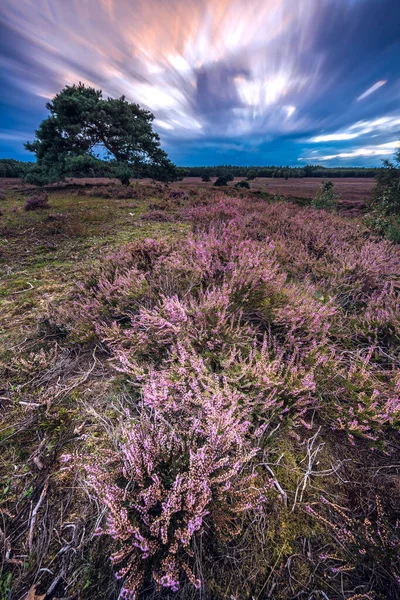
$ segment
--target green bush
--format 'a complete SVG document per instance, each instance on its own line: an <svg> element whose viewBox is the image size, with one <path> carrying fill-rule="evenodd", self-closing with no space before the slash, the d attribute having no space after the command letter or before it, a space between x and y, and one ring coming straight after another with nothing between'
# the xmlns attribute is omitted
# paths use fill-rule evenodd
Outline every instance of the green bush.
<svg viewBox="0 0 400 600"><path fill-rule="evenodd" d="M235 184L235 188L239 188L238 189L242 188L246 189L250 189L250 186L248 182L249 181L243 180Z"/></svg>
<svg viewBox="0 0 400 600"><path fill-rule="evenodd" d="M376 234L386 238L395 243L400 243L400 149L395 153L394 163L387 160L383 161L383 167L377 177L377 185L374 191L374 196L370 212L365 218L366 225Z"/></svg>
<svg viewBox="0 0 400 600"><path fill-rule="evenodd" d="M228 184L231 180L232 182L234 178L232 175L226 175L222 176L219 176L215 182L214 181L214 186L220 187L228 185Z"/></svg>
<svg viewBox="0 0 400 600"><path fill-rule="evenodd" d="M324 181L321 185L317 192L315 197L311 203L314 208L335 211L337 208L337 201L340 196L335 194L333 182L329 181Z"/></svg>

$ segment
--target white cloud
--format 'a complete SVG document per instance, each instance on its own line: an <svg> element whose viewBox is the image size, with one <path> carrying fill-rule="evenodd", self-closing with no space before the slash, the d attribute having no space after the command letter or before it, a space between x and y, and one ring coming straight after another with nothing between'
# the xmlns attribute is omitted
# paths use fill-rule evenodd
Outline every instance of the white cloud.
<svg viewBox="0 0 400 600"><path fill-rule="evenodd" d="M400 142L396 141L390 142L374 146L373 145L352 149L334 154L322 156L302 157L297 160L302 161L314 160L322 161L328 161L336 159L340 159L362 157L380 157L392 155L394 151L400 147Z"/></svg>
<svg viewBox="0 0 400 600"><path fill-rule="evenodd" d="M309 142L316 143L324 143L334 141L342 141L354 139L371 133L387 133L399 131L400 134L400 116L396 115L390 115L392 116L381 117L377 119L371 120L360 121L341 131L335 132L331 134L315 136L315 137L309 139Z"/></svg>
<svg viewBox="0 0 400 600"><path fill-rule="evenodd" d="M357 101L360 101L366 98L372 94L387 83L387 80L380 80L373 85L357 98Z"/></svg>

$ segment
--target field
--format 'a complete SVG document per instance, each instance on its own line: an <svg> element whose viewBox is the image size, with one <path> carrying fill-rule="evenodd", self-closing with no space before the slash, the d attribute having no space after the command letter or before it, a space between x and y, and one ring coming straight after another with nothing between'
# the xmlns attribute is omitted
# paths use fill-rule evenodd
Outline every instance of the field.
<svg viewBox="0 0 400 600"><path fill-rule="evenodd" d="M340 197L341 210L350 216L362 213L365 209L372 196L372 192L376 182L373 178L339 178L334 180L335 190ZM281 178L258 178L250 183L253 190L260 190L290 199L297 198L304 198L309 199L313 198L324 179L318 178L285 179ZM212 188L212 183L202 183L201 178L189 177L170 185L175 188ZM108 185L111 180L98 178L99 179L91 179L69 180L78 185ZM0 188L12 189L21 187L21 181L14 179L0 179ZM139 180L140 185L150 185L150 180ZM227 187L233 187L242 178L237 178Z"/></svg>
<svg viewBox="0 0 400 600"><path fill-rule="evenodd" d="M361 218L372 194L373 180L335 180L335 190L341 195L338 214L311 207L320 180L256 180L250 190L218 189L194 179L167 186L142 181L127 187L104 181L50 188L43 208L24 210L28 199L41 193L14 180L2 180L0 208L0 600L158 598L233 600L374 600L400 598L400 468L399 459L400 389L400 248L373 236Z"/></svg>

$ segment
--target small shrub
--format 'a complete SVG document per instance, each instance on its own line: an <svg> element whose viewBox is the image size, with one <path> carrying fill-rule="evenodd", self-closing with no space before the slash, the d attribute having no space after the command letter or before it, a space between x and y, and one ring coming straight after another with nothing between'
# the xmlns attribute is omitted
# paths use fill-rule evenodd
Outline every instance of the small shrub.
<svg viewBox="0 0 400 600"><path fill-rule="evenodd" d="M400 219L395 219L397 220L392 220L387 229L387 238L392 242L398 244L400 244Z"/></svg>
<svg viewBox="0 0 400 600"><path fill-rule="evenodd" d="M178 200L182 199L186 197L186 193L182 190L171 190L168 195L169 198L174 200Z"/></svg>
<svg viewBox="0 0 400 600"><path fill-rule="evenodd" d="M207 174L202 177L202 182L210 182L211 180L211 179L210 175Z"/></svg>
<svg viewBox="0 0 400 600"><path fill-rule="evenodd" d="M41 209L45 209L49 208L48 199L48 193L41 193L28 197L25 204L24 209L26 211L31 211Z"/></svg>
<svg viewBox="0 0 400 600"><path fill-rule="evenodd" d="M228 183L234 179L232 175L225 175L217 178L213 185L217 187L220 187L228 185Z"/></svg>
<svg viewBox="0 0 400 600"><path fill-rule="evenodd" d="M154 209L144 213L141 217L141 219L145 221L164 222L172 222L175 220L174 215L173 215L169 213L164 210L154 210Z"/></svg>
<svg viewBox="0 0 400 600"><path fill-rule="evenodd" d="M334 191L334 186L332 182L328 181L322 183L315 197L312 201L312 206L318 209L323 209L333 211L337 210L337 201L340 195L336 195Z"/></svg>
<svg viewBox="0 0 400 600"><path fill-rule="evenodd" d="M248 182L249 181L243 180L235 184L235 188L240 189L250 189L250 186Z"/></svg>

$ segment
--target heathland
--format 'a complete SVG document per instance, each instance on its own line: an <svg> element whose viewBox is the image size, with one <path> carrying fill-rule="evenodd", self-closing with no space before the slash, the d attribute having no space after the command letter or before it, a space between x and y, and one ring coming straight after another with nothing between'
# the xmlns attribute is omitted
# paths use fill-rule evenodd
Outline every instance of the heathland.
<svg viewBox="0 0 400 600"><path fill-rule="evenodd" d="M141 181L125 186L115 182L89 180L48 187L45 192L14 180L2 179L0 206L0 411L0 600L156 598L198 599L363 600L400 598L400 475L399 452L400 396L400 246L378 235L364 216L372 197L373 179L339 180L334 188L316 179L249 181L248 188L220 187L194 179L167 185Z"/></svg>

